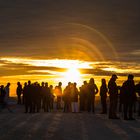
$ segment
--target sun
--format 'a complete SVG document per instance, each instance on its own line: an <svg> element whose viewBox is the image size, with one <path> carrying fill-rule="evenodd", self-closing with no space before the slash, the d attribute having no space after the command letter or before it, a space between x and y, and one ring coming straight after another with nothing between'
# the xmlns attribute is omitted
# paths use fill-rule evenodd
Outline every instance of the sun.
<svg viewBox="0 0 140 140"><path fill-rule="evenodd" d="M76 67L72 68L74 67L70 68L63 74L63 78L65 81L66 82L74 82L79 83L81 80L81 74L79 70L77 69L79 68L74 68Z"/></svg>

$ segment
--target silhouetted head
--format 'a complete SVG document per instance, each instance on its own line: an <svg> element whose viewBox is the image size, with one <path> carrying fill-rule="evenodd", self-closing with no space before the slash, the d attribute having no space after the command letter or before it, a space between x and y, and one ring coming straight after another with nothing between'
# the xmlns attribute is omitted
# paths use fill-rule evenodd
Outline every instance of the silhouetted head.
<svg viewBox="0 0 140 140"><path fill-rule="evenodd" d="M17 85L20 85L20 82L17 82Z"/></svg>
<svg viewBox="0 0 140 140"><path fill-rule="evenodd" d="M94 78L90 78L89 84L90 83L94 83Z"/></svg>
<svg viewBox="0 0 140 140"><path fill-rule="evenodd" d="M86 81L83 82L85 86L87 83L87 81Z"/></svg>
<svg viewBox="0 0 140 140"><path fill-rule="evenodd" d="M25 81L24 86L27 86L27 82L26 83Z"/></svg>
<svg viewBox="0 0 140 140"><path fill-rule="evenodd" d="M50 89L53 89L53 85L50 85Z"/></svg>
<svg viewBox="0 0 140 140"><path fill-rule="evenodd" d="M29 85L31 85L31 81L29 79L28 84Z"/></svg>
<svg viewBox="0 0 140 140"><path fill-rule="evenodd" d="M44 82L42 82L41 85L44 86Z"/></svg>
<svg viewBox="0 0 140 140"><path fill-rule="evenodd" d="M133 80L134 76L135 75L129 74L128 76L128 80Z"/></svg>
<svg viewBox="0 0 140 140"><path fill-rule="evenodd" d="M7 83L8 88L10 85L10 83Z"/></svg>
<svg viewBox="0 0 140 140"><path fill-rule="evenodd" d="M58 86L62 86L62 82L60 82L59 81Z"/></svg>
<svg viewBox="0 0 140 140"><path fill-rule="evenodd" d="M74 84L75 88L77 84L75 81Z"/></svg>
<svg viewBox="0 0 140 140"><path fill-rule="evenodd" d="M106 80L104 78L101 80L102 84L106 84Z"/></svg>
<svg viewBox="0 0 140 140"><path fill-rule="evenodd" d="M71 84L71 82L68 82L68 86L72 85Z"/></svg>
<svg viewBox="0 0 140 140"><path fill-rule="evenodd" d="M119 79L118 78L116 74L113 74L112 77L112 79L117 80L115 79Z"/></svg>
<svg viewBox="0 0 140 140"><path fill-rule="evenodd" d="M46 81L45 86L48 87L48 82L47 83Z"/></svg>

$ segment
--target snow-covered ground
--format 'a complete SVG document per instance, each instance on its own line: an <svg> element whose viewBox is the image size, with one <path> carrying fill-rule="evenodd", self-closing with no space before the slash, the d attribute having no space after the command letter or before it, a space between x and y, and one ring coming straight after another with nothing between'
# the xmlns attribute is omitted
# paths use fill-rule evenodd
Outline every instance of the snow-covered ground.
<svg viewBox="0 0 140 140"><path fill-rule="evenodd" d="M61 111L56 111L49 113L45 113L42 111L41 113L29 114L31 113L25 114L24 112L24 108L25 107L14 104L10 106L10 108L13 112L14 113L9 112L9 109L5 109L0 112L0 140L55 140L106 140L104 139L113 140L139 140L140 138L140 117L139 117L135 114L136 121L126 121L122 119L122 115L123 114L118 114L121 118L120 120L114 120L108 119L108 115L104 115L100 114L100 106L98 103L96 106L96 110L95 114L85 112L81 113L64 113Z"/></svg>

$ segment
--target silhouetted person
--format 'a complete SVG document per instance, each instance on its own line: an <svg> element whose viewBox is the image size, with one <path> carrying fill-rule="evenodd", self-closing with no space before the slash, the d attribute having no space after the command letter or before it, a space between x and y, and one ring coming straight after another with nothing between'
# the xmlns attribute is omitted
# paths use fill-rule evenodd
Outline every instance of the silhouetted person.
<svg viewBox="0 0 140 140"><path fill-rule="evenodd" d="M27 91L27 82L25 82L24 85L22 92L23 96L22 97L22 103L25 104L25 99L27 98L25 98Z"/></svg>
<svg viewBox="0 0 140 140"><path fill-rule="evenodd" d="M37 98L36 96L37 100L36 98L37 106L37 112L39 112L41 108L41 87L39 83L38 82L36 86Z"/></svg>
<svg viewBox="0 0 140 140"><path fill-rule="evenodd" d="M17 93L17 104L21 104L21 98L22 90L22 86L19 81L17 84L16 95Z"/></svg>
<svg viewBox="0 0 140 140"><path fill-rule="evenodd" d="M119 116L118 118L116 114L117 108L118 94L118 88L116 83L117 75L115 74L114 73L108 83L108 87L109 91L108 93L109 93L110 102L109 107L109 118L112 119L119 119Z"/></svg>
<svg viewBox="0 0 140 140"><path fill-rule="evenodd" d="M23 94L22 99L22 103L25 104L25 95L27 91L26 90L27 86L27 82L25 82L24 85L22 93Z"/></svg>
<svg viewBox="0 0 140 140"><path fill-rule="evenodd" d="M75 84L72 84L71 93L71 107L72 105L71 109L72 107L72 112L75 113L79 112L78 99L79 92L78 91L77 86L76 88L77 83L73 83Z"/></svg>
<svg viewBox="0 0 140 140"><path fill-rule="evenodd" d="M32 92L32 88L31 81L28 81L28 85L24 88L25 102L25 113L28 113L28 110L31 114L32 110L32 94L31 96Z"/></svg>
<svg viewBox="0 0 140 140"><path fill-rule="evenodd" d="M89 95L88 85L87 81L84 81L83 84L80 89L80 111L87 111L88 105L88 93Z"/></svg>
<svg viewBox="0 0 140 140"><path fill-rule="evenodd" d="M106 114L107 112L107 105L106 101L108 89L106 84L106 80L104 79L101 80L102 83L100 88L100 92L101 100L102 110L101 114Z"/></svg>
<svg viewBox="0 0 140 140"><path fill-rule="evenodd" d="M31 108L32 106L31 112L34 113L35 113L37 104L36 103L36 95L37 97L36 93L37 95L36 87L36 83L32 83L34 84L31 84L31 92L30 90L31 96Z"/></svg>
<svg viewBox="0 0 140 140"><path fill-rule="evenodd" d="M3 109L5 106L5 101L4 100L6 92L5 93L4 85L1 85L0 88L0 104L2 107Z"/></svg>
<svg viewBox="0 0 140 140"><path fill-rule="evenodd" d="M140 81L137 85L136 83L136 91L138 94L139 99L140 97ZM140 116L140 98L138 101L138 116Z"/></svg>
<svg viewBox="0 0 140 140"><path fill-rule="evenodd" d="M49 89L50 87L50 109L53 110L54 106L53 107L54 101L54 96L55 98L54 93L53 85L50 85Z"/></svg>
<svg viewBox="0 0 140 140"><path fill-rule="evenodd" d="M49 86L48 88L48 83L46 81L45 85L45 89L46 91L45 96L46 100L45 105L45 112L49 112L50 110L50 97L51 95Z"/></svg>
<svg viewBox="0 0 140 140"><path fill-rule="evenodd" d="M82 97L83 93L82 92L82 87L79 87L79 101L80 109L79 107L80 111L83 111L84 109L83 110L84 106L83 108Z"/></svg>
<svg viewBox="0 0 140 140"><path fill-rule="evenodd" d="M70 112L71 110L71 83L70 81L64 90L63 94L64 108L64 112Z"/></svg>
<svg viewBox="0 0 140 140"><path fill-rule="evenodd" d="M62 104L62 83L60 82L59 81L58 86L56 86L54 91L57 97L57 109L62 109L61 102Z"/></svg>
<svg viewBox="0 0 140 140"><path fill-rule="evenodd" d="M4 89L5 89L5 96L4 101L7 105L9 101L10 88L10 83L7 83L7 84Z"/></svg>
<svg viewBox="0 0 140 140"><path fill-rule="evenodd" d="M136 95L135 88L134 79L133 81L134 76L131 74L128 75L128 80L124 82L122 87L123 89L123 99L124 111L123 109L124 113L124 120L129 120L127 119L131 120L134 120L133 115L133 111L132 111L134 103L136 100Z"/></svg>
<svg viewBox="0 0 140 140"><path fill-rule="evenodd" d="M41 91L40 93L41 89L40 91L40 84L39 86L38 82L35 82L32 86L32 99L33 97L32 102L32 112L34 113L39 112L41 107L40 105L41 95L40 97L41 93L40 95Z"/></svg>
<svg viewBox="0 0 140 140"><path fill-rule="evenodd" d="M95 83L93 78L91 78L88 85L88 112L90 112L92 108L92 112L94 113L95 109L94 108L95 104L94 106L95 102L95 96L98 92L98 89L96 84Z"/></svg>
<svg viewBox="0 0 140 140"><path fill-rule="evenodd" d="M119 104L119 112L122 112L123 103L122 100L122 87L120 85L118 88L118 92Z"/></svg>
<svg viewBox="0 0 140 140"><path fill-rule="evenodd" d="M44 109L45 103L45 98L44 100L45 96L45 92L44 94L45 90L45 83L43 81L41 84L41 88L40 86L41 90L40 93L41 91L41 108Z"/></svg>
<svg viewBox="0 0 140 140"><path fill-rule="evenodd" d="M49 112L50 110L50 88L48 87L48 83L43 83L46 85L42 86L43 98L43 106L44 112Z"/></svg>

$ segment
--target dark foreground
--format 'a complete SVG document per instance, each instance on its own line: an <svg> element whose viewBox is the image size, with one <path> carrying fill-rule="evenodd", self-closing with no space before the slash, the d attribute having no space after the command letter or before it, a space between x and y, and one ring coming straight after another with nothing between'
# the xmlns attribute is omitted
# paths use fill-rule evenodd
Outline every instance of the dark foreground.
<svg viewBox="0 0 140 140"><path fill-rule="evenodd" d="M64 113L61 111L55 111L50 113L46 113L42 112L37 114L26 114L25 115L23 106L13 105L9 108L14 112L12 113L5 109L0 112L0 140L94 140L112 139L115 140L139 140L140 138L140 118L136 116L135 115L136 120L134 121L124 121L123 119L117 120L112 120L108 119L108 116L106 115L99 114L99 110L100 106L96 105L97 110L95 114L83 112L84 113ZM122 114L118 114L121 116L122 118Z"/></svg>

